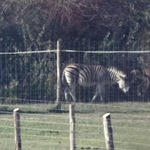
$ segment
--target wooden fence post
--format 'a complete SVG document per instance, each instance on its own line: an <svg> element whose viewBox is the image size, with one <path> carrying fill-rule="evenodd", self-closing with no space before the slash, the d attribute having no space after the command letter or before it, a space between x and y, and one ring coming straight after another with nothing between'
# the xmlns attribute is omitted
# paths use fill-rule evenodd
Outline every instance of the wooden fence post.
<svg viewBox="0 0 150 150"><path fill-rule="evenodd" d="M60 100L61 96L61 63L60 48L60 40L58 40L57 43L57 90L56 101L57 109L60 109L61 108L61 104Z"/></svg>
<svg viewBox="0 0 150 150"><path fill-rule="evenodd" d="M13 110L14 123L15 137L16 150L21 150L21 137L20 124L20 119L19 108L17 108Z"/></svg>
<svg viewBox="0 0 150 150"><path fill-rule="evenodd" d="M75 112L74 105L69 105L69 113L70 127L70 150L76 150L76 144L75 139L76 141L75 136Z"/></svg>
<svg viewBox="0 0 150 150"><path fill-rule="evenodd" d="M113 133L111 125L111 118L110 113L108 113L104 115L103 118L104 133L106 146L106 150L114 150L113 137Z"/></svg>

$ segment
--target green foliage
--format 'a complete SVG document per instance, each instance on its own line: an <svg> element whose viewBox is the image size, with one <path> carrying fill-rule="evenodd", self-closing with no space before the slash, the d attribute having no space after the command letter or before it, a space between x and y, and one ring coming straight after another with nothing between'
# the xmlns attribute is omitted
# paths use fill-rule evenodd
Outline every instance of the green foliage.
<svg viewBox="0 0 150 150"><path fill-rule="evenodd" d="M0 95L5 98L9 97L13 99L18 97L18 101L14 102L24 103L35 102L37 101L42 102L41 100L49 101L55 98L55 89L54 87L56 79L56 75L54 65L55 67L55 55L50 53L46 53L44 54L35 54L21 55L23 56L17 55L8 55L4 56L6 57L4 60L3 56L5 55L2 55L2 57L1 61L3 60L4 63L1 68L0 80L1 82Z"/></svg>

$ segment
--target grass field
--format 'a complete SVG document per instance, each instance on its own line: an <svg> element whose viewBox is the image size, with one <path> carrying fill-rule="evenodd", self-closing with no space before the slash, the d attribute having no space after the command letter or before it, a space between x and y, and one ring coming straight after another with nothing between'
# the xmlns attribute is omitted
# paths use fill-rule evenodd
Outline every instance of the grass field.
<svg viewBox="0 0 150 150"><path fill-rule="evenodd" d="M103 129L102 116L106 113L111 113L112 124L114 141L115 150L149 150L150 148L150 103L125 102L123 103L95 104L91 104L79 103L75 104L76 114L75 112L76 120L76 142L77 150L101 150L105 149L105 142L104 138ZM14 108L20 108L21 124L21 131L22 149L25 150L69 150L69 123L68 104L62 104L61 112L59 113L54 112L50 111L54 108L53 104L36 104L32 105L0 105L0 150L10 150L15 149L14 134L13 115L12 113Z"/></svg>

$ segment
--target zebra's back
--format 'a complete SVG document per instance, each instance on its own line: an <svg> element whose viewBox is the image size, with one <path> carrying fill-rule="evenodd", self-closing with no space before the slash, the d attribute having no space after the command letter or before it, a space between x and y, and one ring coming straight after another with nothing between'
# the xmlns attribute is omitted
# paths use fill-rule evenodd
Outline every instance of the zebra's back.
<svg viewBox="0 0 150 150"><path fill-rule="evenodd" d="M66 76L65 77L66 81L68 85L77 84L78 84L85 87L92 86L96 85L98 82L102 82L105 75L105 77L107 77L107 73L106 68L100 65L92 65L76 64L71 64L65 67L67 68L64 69L63 76ZM65 82L64 79L64 77L63 78L63 82Z"/></svg>

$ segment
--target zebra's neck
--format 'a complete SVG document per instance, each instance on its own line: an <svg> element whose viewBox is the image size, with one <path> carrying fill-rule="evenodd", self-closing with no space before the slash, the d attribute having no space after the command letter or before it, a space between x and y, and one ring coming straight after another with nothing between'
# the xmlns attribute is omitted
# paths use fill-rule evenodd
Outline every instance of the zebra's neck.
<svg viewBox="0 0 150 150"><path fill-rule="evenodd" d="M115 83L117 83L120 79L117 77L121 75L120 74L124 73L116 68L112 67L109 68L107 68L108 72L109 72L110 78L112 84Z"/></svg>

